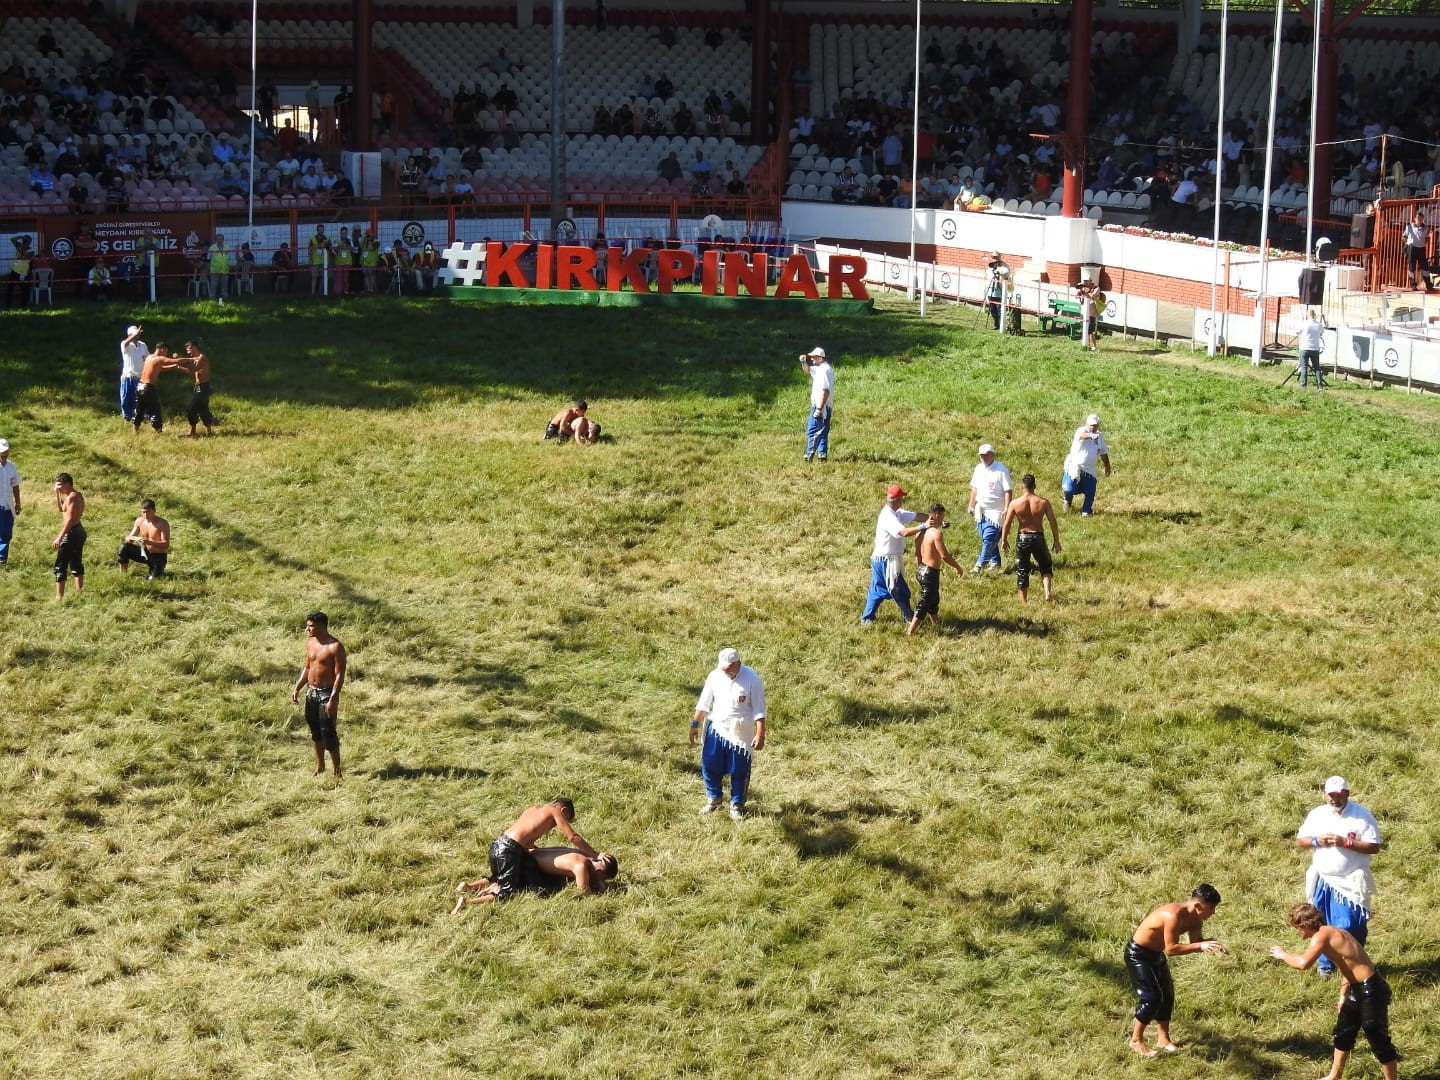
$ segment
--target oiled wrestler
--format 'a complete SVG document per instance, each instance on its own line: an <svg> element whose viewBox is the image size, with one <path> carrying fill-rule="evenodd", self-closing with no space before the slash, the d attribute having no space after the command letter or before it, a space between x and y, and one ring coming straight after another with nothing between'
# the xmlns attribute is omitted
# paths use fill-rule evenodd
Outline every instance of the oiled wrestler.
<svg viewBox="0 0 1440 1080"><path fill-rule="evenodd" d="M1220 893L1210 884L1199 884L1187 901L1165 904L1155 908L1142 921L1124 950L1126 967L1138 999L1129 1047L1141 1056L1154 1057L1157 1053L1145 1043L1144 1030L1152 1020L1156 1025L1160 1049L1171 1052L1179 1049L1170 1036L1169 1026L1174 1006L1174 993L1167 957L1199 952L1221 954L1228 952L1223 943L1203 938L1203 923L1214 914L1221 900ZM1188 944L1179 939L1189 936Z"/></svg>
<svg viewBox="0 0 1440 1080"><path fill-rule="evenodd" d="M541 891L545 884L544 875L536 860L533 849L539 840L554 829L560 831L573 847L589 859L599 859L599 853L570 825L576 815L573 801L568 798L559 798L550 803L528 808L519 817L514 824L492 843L489 850L490 879L496 887L495 898L501 900L508 899L520 892Z"/></svg>
<svg viewBox="0 0 1440 1080"><path fill-rule="evenodd" d="M946 562L963 576L963 569L946 548L942 531L948 524L945 519L946 508L941 504L933 503L929 508L926 522L921 526L916 539L917 576L919 584L919 593L915 611L907 626L906 636L913 636L924 618L928 618L933 625L938 625L941 569Z"/></svg>

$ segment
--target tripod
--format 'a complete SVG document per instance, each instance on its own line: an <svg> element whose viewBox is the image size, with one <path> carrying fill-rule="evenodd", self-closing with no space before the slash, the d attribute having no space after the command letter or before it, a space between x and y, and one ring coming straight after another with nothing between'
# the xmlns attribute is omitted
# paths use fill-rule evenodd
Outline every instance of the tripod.
<svg viewBox="0 0 1440 1080"><path fill-rule="evenodd" d="M1299 364L1287 375L1280 385L1283 387L1291 380L1302 374L1306 363L1304 353L1299 353ZM1327 385L1317 358L1313 372L1317 389L1324 389Z"/></svg>

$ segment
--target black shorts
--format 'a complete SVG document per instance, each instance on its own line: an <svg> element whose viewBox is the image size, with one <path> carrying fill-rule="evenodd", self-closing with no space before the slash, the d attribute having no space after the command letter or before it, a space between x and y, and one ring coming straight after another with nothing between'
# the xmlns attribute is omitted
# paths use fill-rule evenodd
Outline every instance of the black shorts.
<svg viewBox="0 0 1440 1080"><path fill-rule="evenodd" d="M1163 952L1142 947L1132 940L1127 943L1124 955L1127 970L1137 997L1137 1002L1134 1019L1147 1024L1152 1021L1169 1022L1173 1013L1174 990L1166 956Z"/></svg>
<svg viewBox="0 0 1440 1080"><path fill-rule="evenodd" d="M1388 1010L1390 999L1390 989L1385 979L1377 971L1371 978L1350 988L1342 1001L1333 1031L1333 1045L1336 1050L1349 1052L1353 1050L1359 1031L1364 1030L1374 1056L1383 1065L1397 1060L1398 1055L1389 1033Z"/></svg>
<svg viewBox="0 0 1440 1080"><path fill-rule="evenodd" d="M336 717L328 714L325 708L333 695L333 689L309 686L305 693L305 717L313 740L332 752L338 751L338 733L336 725Z"/></svg>
<svg viewBox="0 0 1440 1080"><path fill-rule="evenodd" d="M163 413L156 385L142 383L139 387L136 401L135 422L137 426L144 421L149 421L156 432L163 430Z"/></svg>
<svg viewBox="0 0 1440 1080"><path fill-rule="evenodd" d="M117 554L117 560L123 568L131 562L143 562L147 567L150 578L163 576L168 562L168 553L154 553L148 552L138 544L129 543L120 545Z"/></svg>
<svg viewBox="0 0 1440 1080"><path fill-rule="evenodd" d="M202 421L207 428L214 426L215 421L210 409L211 387L209 381L195 385L191 399L187 409L187 420L192 426Z"/></svg>
<svg viewBox="0 0 1440 1080"><path fill-rule="evenodd" d="M493 842L489 850L489 864L491 881L497 888L496 899L506 900L521 892L547 892L547 876L540 869L531 851L507 835L502 835Z"/></svg>
<svg viewBox="0 0 1440 1080"><path fill-rule="evenodd" d="M83 525L78 524L65 534L57 551L53 570L56 582L64 582L67 572L77 578L84 577L83 552L87 537Z"/></svg>
<svg viewBox="0 0 1440 1080"><path fill-rule="evenodd" d="M1042 577L1048 577L1052 575L1053 566L1050 552L1045 544L1043 532L1020 532L1017 544L1017 561L1016 572L1018 589L1028 589L1032 557Z"/></svg>
<svg viewBox="0 0 1440 1080"><path fill-rule="evenodd" d="M917 570L919 589L918 597L914 611L915 618L920 619L929 616L938 616L938 611L940 599L941 575L940 569L922 565Z"/></svg>

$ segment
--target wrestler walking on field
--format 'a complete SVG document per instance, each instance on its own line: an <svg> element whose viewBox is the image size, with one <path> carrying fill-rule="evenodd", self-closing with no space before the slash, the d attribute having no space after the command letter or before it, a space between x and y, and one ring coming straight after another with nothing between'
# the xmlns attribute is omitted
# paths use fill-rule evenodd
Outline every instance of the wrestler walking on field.
<svg viewBox="0 0 1440 1080"><path fill-rule="evenodd" d="M306 694L305 715L310 731L316 759L315 776L325 772L325 754L328 749L331 756L335 778L341 779L342 771L336 719L340 694L345 680L346 652L342 643L328 633L328 615L316 610L306 617L306 629L308 637L305 663L292 693L292 703L298 703L300 693L303 688Z"/></svg>

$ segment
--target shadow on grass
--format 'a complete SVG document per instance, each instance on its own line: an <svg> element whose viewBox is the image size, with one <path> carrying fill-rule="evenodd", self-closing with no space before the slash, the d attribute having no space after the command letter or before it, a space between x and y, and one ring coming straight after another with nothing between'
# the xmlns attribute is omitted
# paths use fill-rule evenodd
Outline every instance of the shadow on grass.
<svg viewBox="0 0 1440 1080"><path fill-rule="evenodd" d="M807 801L783 803L777 818L786 839L794 848L799 858L833 858L852 855L869 866L903 878L917 887L930 888L933 884L932 876L925 867L892 853L874 854L855 851L860 838L850 824L899 817L914 822L918 820L919 814L876 803L856 803L844 808L823 809Z"/></svg>
<svg viewBox="0 0 1440 1080"><path fill-rule="evenodd" d="M249 555L275 569L289 571L306 578L324 581L342 608L350 608L350 626L369 623L384 626L385 637L398 655L407 653L428 665L451 660L452 644L436 633L424 619L415 619L399 608L358 589L350 579L334 571L285 555L242 530L216 519L205 507L194 501L166 492L167 508L200 528L214 531L220 544ZM443 684L503 690L523 690L528 684L526 679L512 670L468 657L453 657L452 671ZM126 463L70 443L71 457L91 460L113 478L137 476ZM248 674L232 665L227 674L234 681L251 682L270 677L270 664ZM345 614L337 618L337 605L331 605L328 613L337 627L343 625ZM414 685L429 686L427 674L413 674Z"/></svg>
<svg viewBox="0 0 1440 1080"><path fill-rule="evenodd" d="M945 711L945 707L937 705L902 705L889 702L864 701L843 696L838 699L838 723L854 727L875 727L897 723L911 723L929 719L937 714Z"/></svg>
<svg viewBox="0 0 1440 1080"><path fill-rule="evenodd" d="M946 631L962 634L969 634L990 631L1000 634L1014 635L1042 639L1049 636L1051 629L1048 625L1036 622L1028 616L1022 615L1012 619L1000 619L989 617L978 619L948 618L942 620L942 626ZM1043 609L1043 603L1036 608Z"/></svg>
<svg viewBox="0 0 1440 1080"><path fill-rule="evenodd" d="M1278 1058L1281 1054L1302 1056L1313 1060L1316 1068L1328 1067L1333 1056L1330 1041L1319 1035L1299 1035L1266 1041L1235 1034L1233 1030L1215 1031L1198 1022L1194 1031L1182 1044L1182 1053L1200 1057L1208 1062L1223 1066L1226 1074L1263 1080L1290 1074L1289 1062Z"/></svg>
<svg viewBox="0 0 1440 1080"><path fill-rule="evenodd" d="M470 780L486 780L490 774L484 769L466 766L436 765L408 766L399 762L393 761L384 767L369 773L373 778L383 781L433 779Z"/></svg>
<svg viewBox="0 0 1440 1080"><path fill-rule="evenodd" d="M198 336L214 360L222 412L225 399L396 411L445 394L532 393L562 399L581 393L591 397L736 397L766 403L804 383L794 356L814 333L814 315L780 307L724 316L725 335L717 339L715 314L709 310L659 309L643 313L611 308L485 305L436 300L363 297L343 300L257 297L225 308L202 305L153 309L141 317L82 305L10 316L12 347L0 363L0 403L40 389L57 391L75 403L108 413L116 373L112 349L78 348L79 342L119 341L125 320L137 317L149 344ZM923 353L943 346L948 331L938 324L918 327L886 318L857 318L831 321L825 328L831 355L889 357L909 350ZM617 356L607 344L622 338L635 346ZM178 393L178 382L161 388L167 398ZM636 318L645 320L645 334L635 334ZM489 348L481 342L504 342L504 348Z"/></svg>
<svg viewBox="0 0 1440 1080"><path fill-rule="evenodd" d="M1180 524L1191 524L1201 519L1203 515L1199 511L1183 510L1112 509L1107 512L1106 517L1122 517L1138 521L1153 521Z"/></svg>
<svg viewBox="0 0 1440 1080"><path fill-rule="evenodd" d="M1408 980L1418 987L1428 987L1440 984L1440 957L1432 957L1412 959L1402 963L1385 964L1385 974L1403 978Z"/></svg>

